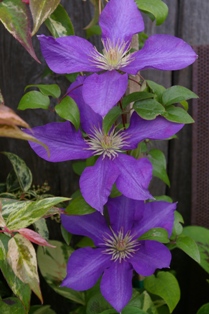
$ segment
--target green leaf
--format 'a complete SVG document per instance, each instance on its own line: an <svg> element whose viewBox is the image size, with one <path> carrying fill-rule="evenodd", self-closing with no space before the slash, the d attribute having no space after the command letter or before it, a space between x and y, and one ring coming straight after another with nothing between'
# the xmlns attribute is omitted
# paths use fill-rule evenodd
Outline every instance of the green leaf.
<svg viewBox="0 0 209 314"><path fill-rule="evenodd" d="M125 96L122 100L122 104L123 108L124 108L131 103L137 101L141 101L147 99L154 98L155 95L151 93L145 92L134 92L130 94Z"/></svg>
<svg viewBox="0 0 209 314"><path fill-rule="evenodd" d="M37 268L36 253L34 248L30 241L25 238L20 234L16 234L14 237L9 240L8 245L7 259L9 264L13 270L16 276L25 283L28 284L32 291L36 294L39 299L43 302L43 301L39 284L39 278Z"/></svg>
<svg viewBox="0 0 209 314"><path fill-rule="evenodd" d="M191 123L195 122L194 121L190 115L183 109L182 108L171 105L165 108L166 110L164 114L162 114L166 119L172 122L188 124Z"/></svg>
<svg viewBox="0 0 209 314"><path fill-rule="evenodd" d="M181 234L181 235L177 237L176 242L176 246L183 251L198 263L200 263L200 255L198 247L195 241L190 237L183 234Z"/></svg>
<svg viewBox="0 0 209 314"><path fill-rule="evenodd" d="M169 242L168 235L168 231L162 228L153 228L148 231L141 236L140 236L139 240L154 240L163 243L167 243Z"/></svg>
<svg viewBox="0 0 209 314"><path fill-rule="evenodd" d="M91 239L87 237L83 237L77 244L77 247L81 248L84 247L95 247L93 240L91 240Z"/></svg>
<svg viewBox="0 0 209 314"><path fill-rule="evenodd" d="M30 14L26 4L25 4L20 0L5 0L0 2L0 20L4 25L7 30L12 34L29 53L36 61L40 63L40 62L37 58L37 57L33 48L31 36L30 23Z"/></svg>
<svg viewBox="0 0 209 314"><path fill-rule="evenodd" d="M154 275L145 278L144 283L145 289L149 292L162 298L168 306L171 313L173 311L180 299L180 290L177 279L170 273L168 272L159 271L156 276Z"/></svg>
<svg viewBox="0 0 209 314"><path fill-rule="evenodd" d="M101 29L99 25L94 25L86 29L86 38L88 39L92 36L97 35L101 35Z"/></svg>
<svg viewBox="0 0 209 314"><path fill-rule="evenodd" d="M28 312L30 305L31 290L28 285L22 282L14 273L8 263L6 257L8 249L8 243L10 239L11 238L2 233L1 232L0 237L0 267L5 279L6 279L8 285L15 295L20 299L23 304L25 308Z"/></svg>
<svg viewBox="0 0 209 314"><path fill-rule="evenodd" d="M116 314L119 312L117 312L113 309L108 309L99 313L102 314Z"/></svg>
<svg viewBox="0 0 209 314"><path fill-rule="evenodd" d="M66 207L65 212L70 215L84 215L89 214L95 212L95 210L86 202L82 196L83 195L80 195L72 200L68 206Z"/></svg>
<svg viewBox="0 0 209 314"><path fill-rule="evenodd" d="M127 306L122 312L122 314L146 314L148 313L144 311L133 306Z"/></svg>
<svg viewBox="0 0 209 314"><path fill-rule="evenodd" d="M86 314L96 314L101 313L107 310L111 310L113 311L113 309L111 306L105 299L101 294L102 293L98 292L91 297L87 303L86 310ZM113 313L117 313L118 312L111 312Z"/></svg>
<svg viewBox="0 0 209 314"><path fill-rule="evenodd" d="M86 30L97 24L99 17L100 13L99 2L98 0L91 0L91 2L93 5L94 6L93 11L93 17L89 24L84 28Z"/></svg>
<svg viewBox="0 0 209 314"><path fill-rule="evenodd" d="M181 101L180 102L180 103L182 106L184 110L188 111L189 107L188 102L185 100Z"/></svg>
<svg viewBox="0 0 209 314"><path fill-rule="evenodd" d="M157 97L156 98L157 101L161 102L162 100L162 96L165 90L166 90L164 86L158 84L150 80L147 80L146 82L148 86L154 94L156 94Z"/></svg>
<svg viewBox="0 0 209 314"><path fill-rule="evenodd" d="M193 239L196 243L198 247L200 255L200 265L208 274L209 272L209 262L208 264L209 248L208 244L209 242L209 230L203 227L199 226L188 226L183 229L183 234Z"/></svg>
<svg viewBox="0 0 209 314"><path fill-rule="evenodd" d="M61 92L61 91L58 85L56 84L48 84L50 85L44 84L34 84L32 85L27 85L25 89L25 90L29 88L34 87L39 88L39 89L43 95L47 96L51 96L55 98L58 98L60 96Z"/></svg>
<svg viewBox="0 0 209 314"><path fill-rule="evenodd" d="M198 311L197 314L208 314L209 312L209 303L206 303L208 304L204 304Z"/></svg>
<svg viewBox="0 0 209 314"><path fill-rule="evenodd" d="M153 168L153 174L154 176L159 178L160 179L170 187L170 183L169 178L167 174L166 167L166 159L164 153L160 150L157 149L153 149L149 151L149 160L151 161Z"/></svg>
<svg viewBox="0 0 209 314"><path fill-rule="evenodd" d="M34 305L36 306L31 306L29 314L56 314L55 311L53 311L50 307L50 305L40 306L42 305L38 306L40 305Z"/></svg>
<svg viewBox="0 0 209 314"><path fill-rule="evenodd" d="M32 35L34 35L38 30L41 25L51 14L56 8L60 2L60 0L30 0L29 7L30 5L30 10L32 15L33 21L33 28Z"/></svg>
<svg viewBox="0 0 209 314"><path fill-rule="evenodd" d="M61 4L59 4L55 11L51 14L45 22L46 25L49 30L53 36L53 37L57 38L58 37L70 35L74 35L74 29L71 21L68 14Z"/></svg>
<svg viewBox="0 0 209 314"><path fill-rule="evenodd" d="M148 291L143 291L143 292L139 297L142 303L142 311L143 309L146 313L153 314L158 314L158 309L157 311L156 307L153 302L150 296L147 292Z"/></svg>
<svg viewBox="0 0 209 314"><path fill-rule="evenodd" d="M73 235L69 233L62 225L61 223L61 232L62 236L65 241L67 245L70 245L71 240L72 236Z"/></svg>
<svg viewBox="0 0 209 314"><path fill-rule="evenodd" d="M65 244L58 241L49 241L50 245L51 244L57 247L53 249L49 247L44 248L39 246L37 252L38 265L42 275L51 288L64 297L80 304L85 305L85 301L84 292L80 292L64 287L60 287L61 283L66 276L66 268L67 262L69 257L73 251L73 249Z"/></svg>
<svg viewBox="0 0 209 314"><path fill-rule="evenodd" d="M19 299L14 297L10 297L2 300L1 298L0 301L0 313L5 314L23 314L25 313L25 309L24 309L23 305Z"/></svg>
<svg viewBox="0 0 209 314"><path fill-rule="evenodd" d="M154 199L157 201L164 201L172 203L173 202L172 198L166 195L162 195L160 196L154 196Z"/></svg>
<svg viewBox="0 0 209 314"><path fill-rule="evenodd" d="M103 121L103 130L105 133L109 133L108 132L112 126L113 126L115 122L122 113L122 110L120 109L121 108L116 106L112 108L104 118Z"/></svg>
<svg viewBox="0 0 209 314"><path fill-rule="evenodd" d="M24 228L32 224L45 215L46 215L50 208L62 202L69 200L68 198L58 197L49 197L51 198L47 198L36 201L32 201L20 202L19 206L18 206L14 203L9 207L13 206L13 210L12 211L9 215L6 222L7 223L7 227L11 230L17 230L21 228ZM3 208L3 216L4 214L4 206Z"/></svg>
<svg viewBox="0 0 209 314"><path fill-rule="evenodd" d="M58 115L66 120L70 121L75 127L78 130L80 123L80 113L77 105L73 99L69 96L64 97L61 102L55 106L55 110Z"/></svg>
<svg viewBox="0 0 209 314"><path fill-rule="evenodd" d="M151 120L155 119L158 115L163 115L165 112L165 108L158 102L154 99L148 99L146 100L138 101L134 103L133 107L137 113L140 117L146 120Z"/></svg>
<svg viewBox="0 0 209 314"><path fill-rule="evenodd" d="M31 186L32 182L32 174L30 170L27 166L23 160L16 155L8 152L3 152L3 154L7 156L10 161L11 162L21 190L25 192L29 190Z"/></svg>
<svg viewBox="0 0 209 314"><path fill-rule="evenodd" d="M188 89L182 86L172 86L165 91L162 96L162 100L164 105L168 106L175 103L179 103L179 102L194 98L198 98L198 96L194 93Z"/></svg>
<svg viewBox="0 0 209 314"><path fill-rule="evenodd" d="M37 109L39 108L44 109L48 109L49 105L50 105L50 101L49 97L44 95L40 92L36 91L29 91L22 97L18 105L18 109L20 110L31 109Z"/></svg>
<svg viewBox="0 0 209 314"><path fill-rule="evenodd" d="M166 4L160 0L136 0L137 5L139 9L143 12L148 13L152 20L155 20L156 18L156 25L159 25L163 23L167 17L168 13L168 8Z"/></svg>
<svg viewBox="0 0 209 314"><path fill-rule="evenodd" d="M174 224L172 232L172 238L175 238L176 240L176 236L178 236L182 233L183 229L183 226L182 225L184 222L182 215L177 211L175 211L174 214Z"/></svg>

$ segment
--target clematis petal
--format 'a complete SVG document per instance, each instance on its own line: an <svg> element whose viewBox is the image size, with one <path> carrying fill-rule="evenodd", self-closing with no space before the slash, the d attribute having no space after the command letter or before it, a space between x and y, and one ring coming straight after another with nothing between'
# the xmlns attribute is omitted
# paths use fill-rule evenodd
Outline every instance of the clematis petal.
<svg viewBox="0 0 209 314"><path fill-rule="evenodd" d="M127 143L128 141L128 145L123 147L123 149L132 149L137 147L138 143L146 139L155 140L163 140L168 138L172 136L177 133L177 132L183 128L184 124L175 123L171 122L160 116L156 117L156 119L152 120L145 120L138 116L138 114L134 112L132 116L131 117L131 121L130 126L124 133L128 138Z"/></svg>
<svg viewBox="0 0 209 314"><path fill-rule="evenodd" d="M84 82L86 78L85 76L79 76L74 83L71 84L67 91L67 94L74 99L74 100L77 104L79 108L81 125L83 129L87 134L91 134L94 127L95 126L98 128L102 128L102 117L91 109L91 107L87 105L84 101L82 94L82 87Z"/></svg>
<svg viewBox="0 0 209 314"><path fill-rule="evenodd" d="M93 45L85 39L75 36L66 36L57 38L49 37L43 35L39 35L38 38L40 42L41 48L42 53L50 69L56 73L60 73L61 74L79 72L85 71L94 72L98 72L98 68L93 65L90 61L90 57L95 49Z"/></svg>
<svg viewBox="0 0 209 314"><path fill-rule="evenodd" d="M116 232L120 231L121 227L123 227L123 230L125 234L133 228L133 224L135 220L135 212L137 212L139 205L139 203L145 203L142 201L134 200L126 197L123 195L120 196L115 198L110 198L107 203L107 206L110 220L110 224L113 230Z"/></svg>
<svg viewBox="0 0 209 314"><path fill-rule="evenodd" d="M104 73L99 75L95 73L86 78L84 82L83 89L83 97L86 104L90 106L95 112L104 117L112 107L117 104L117 103L121 98L124 94L127 88L128 82L128 78L127 74L122 75L116 71L108 71Z"/></svg>
<svg viewBox="0 0 209 314"><path fill-rule="evenodd" d="M119 312L124 308L131 298L132 294L132 278L133 272L128 262L124 262L120 263L113 262L109 269L105 269L105 270L104 274L103 274L100 286L101 292L105 299Z"/></svg>
<svg viewBox="0 0 209 314"><path fill-rule="evenodd" d="M109 256L102 253L103 249L98 248L94 249L88 247L86 248L82 248L77 250L72 253L69 259L67 267L67 275L63 282L62 281L62 285L72 289L80 291L86 290L94 286L106 267L107 267L111 264Z"/></svg>
<svg viewBox="0 0 209 314"><path fill-rule="evenodd" d="M99 23L102 30L102 35L103 39L109 39L113 42L117 42L121 40L130 42L133 35L144 30L144 24L142 16L133 0L111 0L105 7L100 16Z"/></svg>
<svg viewBox="0 0 209 314"><path fill-rule="evenodd" d="M131 156L126 155L124 154L120 154L117 159L113 161L117 166L120 170L120 174L116 181L116 185L119 191L127 197L138 200L146 200L154 197L149 193L148 188L150 182L152 177L152 166L148 159L142 158L137 160Z"/></svg>
<svg viewBox="0 0 209 314"><path fill-rule="evenodd" d="M28 142L37 155L44 159L48 161L54 162L58 162L77 159L85 159L93 155L86 149L88 146L83 139L80 131L76 131L68 121L67 122L59 123L56 122L33 128L32 131L28 130L23 131L32 135L42 142L48 146L50 154L40 145L34 142Z"/></svg>
<svg viewBox="0 0 209 314"><path fill-rule="evenodd" d="M136 231L132 233L136 234L138 238L139 237L143 234L149 230L153 228L163 228L167 230L169 235L171 235L172 230L174 222L174 211L176 208L177 203L172 203L161 201L157 201L155 202L143 203L139 204L138 208L135 213L135 228L132 229Z"/></svg>
<svg viewBox="0 0 209 314"><path fill-rule="evenodd" d="M113 185L115 181L119 174L119 171L117 167L113 162L113 161L106 157L106 158L99 157L97 161L94 166L88 167L84 170L80 178L80 186L81 192L83 196L87 203L88 203L94 208L102 213L103 211L103 207L106 203L110 194Z"/></svg>
<svg viewBox="0 0 209 314"><path fill-rule="evenodd" d="M162 34L157 34L151 36L147 39L143 48L133 54L134 60L130 64L123 68L123 71L130 74L136 74L139 70L143 70L148 68L152 68L162 70L179 70L184 68L192 64L197 58L197 56L193 49L186 42L179 38L170 35Z"/></svg>
<svg viewBox="0 0 209 314"><path fill-rule="evenodd" d="M92 239L97 246L101 246L101 243L103 243L103 235L105 234L109 234L110 232L104 217L98 212L96 212L91 214L85 215L79 215L75 216L71 215L64 215L66 214L61 215L61 218L62 224L66 230L73 234L86 236Z"/></svg>
<svg viewBox="0 0 209 314"><path fill-rule="evenodd" d="M171 258L171 254L170 252L165 245L155 241L151 241L145 240L147 241L140 241L140 245L139 249L133 256L129 258L129 261L132 265L135 271L139 274L144 276L148 276L152 275L155 271L157 269L167 268L170 266Z"/></svg>

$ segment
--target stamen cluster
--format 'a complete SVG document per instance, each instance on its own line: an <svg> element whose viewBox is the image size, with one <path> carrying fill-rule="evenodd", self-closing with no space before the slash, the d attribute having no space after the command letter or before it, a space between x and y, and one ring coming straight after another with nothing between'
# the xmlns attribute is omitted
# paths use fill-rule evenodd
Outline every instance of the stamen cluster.
<svg viewBox="0 0 209 314"><path fill-rule="evenodd" d="M107 248L102 252L106 254L112 255L111 260L118 261L121 263L123 259L124 260L127 259L133 256L135 252L140 249L139 248L140 244L138 240L134 238L134 237L129 230L125 235L122 227L119 232L115 233L111 227L112 235L108 234L105 238L104 236L104 244Z"/></svg>
<svg viewBox="0 0 209 314"><path fill-rule="evenodd" d="M103 39L102 42L104 47L103 52L103 54L101 53L95 48L91 56L92 58L91 62L92 61L96 66L102 70L106 70L110 71L116 69L114 70L118 70L123 67L127 66L130 62L134 60L133 54L129 54L130 49L130 45L123 41L118 40L118 42L116 43L112 43L108 38L104 41Z"/></svg>
<svg viewBox="0 0 209 314"><path fill-rule="evenodd" d="M113 159L118 156L118 152L122 152L122 147L128 144L126 140L128 136L126 136L119 131L115 132L115 128L107 134L105 133L100 129L94 128L93 131L93 135L90 135L88 140L87 138L86 141L87 142L89 146L88 150L90 150L94 151L94 155L103 155L103 158L108 157L111 159L113 158Z"/></svg>

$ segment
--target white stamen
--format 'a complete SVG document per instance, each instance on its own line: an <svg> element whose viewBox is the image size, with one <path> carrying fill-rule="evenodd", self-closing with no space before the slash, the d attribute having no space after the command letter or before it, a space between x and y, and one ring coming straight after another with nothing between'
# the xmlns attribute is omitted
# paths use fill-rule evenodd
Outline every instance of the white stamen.
<svg viewBox="0 0 209 314"><path fill-rule="evenodd" d="M134 60L134 58L133 54L129 54L130 49L130 45L129 45L125 42L120 42L119 39L116 43L112 43L109 38L106 41L102 40L103 46L104 46L103 53L103 54L97 51L96 46L91 56L91 60L90 61L100 69L103 70L118 70L126 66L132 61Z"/></svg>
<svg viewBox="0 0 209 314"><path fill-rule="evenodd" d="M118 152L122 152L122 150L123 146L127 146L128 142L126 141L128 137L124 133L123 135L119 129L116 133L114 129L110 132L107 134L103 133L103 132L100 128L98 129L94 127L93 131L93 135L89 135L89 139L86 139L87 144L88 142L89 148L86 149L88 150L92 150L94 155L103 155L103 160L106 156L113 159L118 156Z"/></svg>
<svg viewBox="0 0 209 314"><path fill-rule="evenodd" d="M112 234L112 235L107 234L106 238L104 235L104 243L101 243L107 247L102 253L112 255L111 260L118 261L118 259L121 264L121 261L129 258L132 257L139 248L140 244L138 240L133 238L134 237L129 230L124 236L124 232L122 227L119 232L116 234L111 228Z"/></svg>

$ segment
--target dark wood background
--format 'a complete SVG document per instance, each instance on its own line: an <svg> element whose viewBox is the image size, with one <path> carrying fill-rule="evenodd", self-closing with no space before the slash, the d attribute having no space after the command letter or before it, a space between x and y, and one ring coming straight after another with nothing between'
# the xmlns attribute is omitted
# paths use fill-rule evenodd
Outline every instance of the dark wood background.
<svg viewBox="0 0 209 314"><path fill-rule="evenodd" d="M45 64L40 52L38 41L34 36L33 41L38 58L42 61L40 65L36 63L15 39L0 24L0 88L4 97L6 105L16 110L18 103L24 92L25 86L31 84L50 83L54 82L58 83L64 92L68 86L68 82L57 76L53 78L43 78ZM171 181L171 189L167 188L157 180L153 182L151 188L154 195L169 194L174 201L178 201L178 209L183 215L186 225L190 224L191 220L192 194L192 125L185 127L179 134L178 139L168 143L159 144L167 156L168 164L168 170ZM156 33L166 33L181 37L190 44L197 47L209 44L208 20L209 12L209 0L165 0L169 7L169 15L165 23L161 26L157 27L145 17L146 25L146 31L149 35ZM23 158L32 171L34 179L34 184L42 184L47 179L53 194L67 196L71 195L78 188L78 177L72 172L71 162L59 163L55 164L46 162L35 155L26 142L18 140L0 138L0 151L12 152ZM209 301L209 290L205 282L206 274L197 267L182 253L174 251L174 264L182 291L182 299L174 314L195 314L199 306ZM85 2L81 0L62 0L61 2L69 13L75 28L76 35L85 36L83 28L89 23L92 13L92 6L89 0ZM193 87L192 72L192 65L190 67L181 71L171 72L153 71L145 71L141 73L145 78L154 80L166 87L179 84L189 88ZM39 110L27 110L18 114L29 123L32 127L54 121L58 119L54 112ZM45 304L51 303L58 314L65 314L69 312L70 306L68 302L64 302L62 298L56 295L43 283ZM5 156L0 155L0 182L4 182L11 167ZM59 233L58 229L51 226L51 238L57 238ZM43 25L38 33L48 33ZM94 38L93 43L99 45L98 39ZM62 302L62 308L59 307Z"/></svg>

